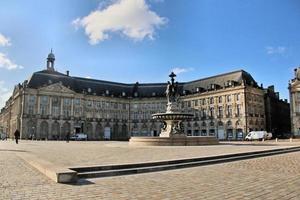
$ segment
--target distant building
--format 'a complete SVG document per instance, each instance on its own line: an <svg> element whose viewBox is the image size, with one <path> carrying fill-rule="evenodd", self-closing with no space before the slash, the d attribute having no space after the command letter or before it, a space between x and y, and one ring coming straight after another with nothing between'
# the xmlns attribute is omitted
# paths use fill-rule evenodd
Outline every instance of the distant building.
<svg viewBox="0 0 300 200"><path fill-rule="evenodd" d="M275 92L275 89L273 85L265 89L265 105L266 127L266 131L270 132L273 134L273 138L282 137L288 137L288 136L291 131L291 126L290 109L290 105L287 101L287 99L283 100L279 98L279 92Z"/></svg>
<svg viewBox="0 0 300 200"><path fill-rule="evenodd" d="M88 134L90 140L110 139L115 140L125 140L132 136L154 136L159 134L162 123L151 118L152 113L165 112L166 106L165 92L167 83L151 83L143 84L139 83L129 84L83 78L70 76L69 71L65 74L55 71L54 65L55 57L52 52L47 56L47 69L33 73L31 77L15 87L13 94L6 103L0 114L0 126L12 137L15 129L20 129L21 137L25 139L33 136L38 139L64 139L67 133L83 132ZM248 131L255 130L265 130L267 126L272 130L275 123L271 117L272 126L266 125L265 106L265 90L259 86L249 73L240 70L215 76L179 84L181 107L185 112L191 113L195 116L193 120L184 122L185 133L190 136L215 136L222 140L228 140L243 139ZM267 115L275 112L271 108ZM267 105L273 107L272 103Z"/></svg>
<svg viewBox="0 0 300 200"><path fill-rule="evenodd" d="M294 70L295 74L295 77L291 80L289 84L290 102L290 107L291 113L290 111L291 117L291 128L292 132L295 137L300 137L300 68L298 68Z"/></svg>

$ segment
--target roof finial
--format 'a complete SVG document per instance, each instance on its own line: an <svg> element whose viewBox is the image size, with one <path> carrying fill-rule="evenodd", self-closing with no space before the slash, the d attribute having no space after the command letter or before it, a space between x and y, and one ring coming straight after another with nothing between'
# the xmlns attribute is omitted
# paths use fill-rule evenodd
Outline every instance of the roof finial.
<svg viewBox="0 0 300 200"><path fill-rule="evenodd" d="M52 51L52 47L51 49L51 53L54 53Z"/></svg>

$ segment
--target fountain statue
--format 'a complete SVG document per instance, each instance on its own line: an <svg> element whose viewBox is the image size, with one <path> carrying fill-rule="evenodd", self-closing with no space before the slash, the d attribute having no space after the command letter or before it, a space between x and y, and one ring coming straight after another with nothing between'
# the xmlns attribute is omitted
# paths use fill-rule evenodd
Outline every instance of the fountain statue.
<svg viewBox="0 0 300 200"><path fill-rule="evenodd" d="M138 145L153 146L157 146L190 145L218 144L218 141L215 136L195 136L191 137L187 136L184 132L184 127L181 121L187 120L191 120L194 116L193 114L185 113L181 112L179 105L179 98L180 96L178 88L178 82L175 82L176 75L172 72L169 76L172 80L168 82L166 90L167 104L167 108L165 113L157 113L152 115L152 118L162 121L163 123L159 137L131 137L130 144Z"/></svg>
<svg viewBox="0 0 300 200"><path fill-rule="evenodd" d="M155 119L162 120L164 124L164 125L161 131L160 137L178 137L183 136L183 137L187 136L184 133L182 122L184 120L192 119L193 118L193 114L183 113L180 111L179 104L179 99L178 82L174 82L176 75L172 72L169 76L171 79L171 83L169 80L166 91L167 103L167 108L166 113L157 113L152 115L152 118Z"/></svg>

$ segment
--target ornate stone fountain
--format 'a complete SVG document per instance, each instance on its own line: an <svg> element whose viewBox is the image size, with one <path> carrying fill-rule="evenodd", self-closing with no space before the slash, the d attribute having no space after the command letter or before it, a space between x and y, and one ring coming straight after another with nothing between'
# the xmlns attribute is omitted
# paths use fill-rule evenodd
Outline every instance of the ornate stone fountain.
<svg viewBox="0 0 300 200"><path fill-rule="evenodd" d="M172 146L199 145L214 144L218 144L216 137L210 136L200 136L188 137L184 132L184 128L182 122L184 120L191 120L194 116L193 114L185 113L181 112L179 105L179 98L180 96L178 90L178 82L173 78L177 76L172 72L169 76L171 79L171 83L169 80L166 91L167 103L167 109L165 113L157 113L152 115L152 118L163 121L164 126L162 127L160 135L157 137L131 137L130 144L138 145L153 146Z"/></svg>

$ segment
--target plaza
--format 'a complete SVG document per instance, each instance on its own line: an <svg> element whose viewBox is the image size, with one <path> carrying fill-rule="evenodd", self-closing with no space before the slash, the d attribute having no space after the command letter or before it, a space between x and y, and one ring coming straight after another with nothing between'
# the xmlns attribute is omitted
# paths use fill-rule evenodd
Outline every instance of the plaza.
<svg viewBox="0 0 300 200"><path fill-rule="evenodd" d="M59 0L43 1L30 0L22 1L0 1L0 200L186 200L300 200L300 42L300 5L298 0L227 0L92 0L63 1Z"/></svg>
<svg viewBox="0 0 300 200"><path fill-rule="evenodd" d="M27 141L22 139L18 146L11 140L0 142L0 199L300 199L300 193L298 189L300 182L300 153L297 152L233 162L181 169L133 175L86 179L79 179L77 183L71 184L59 184L48 178L21 158L22 154L29 154L63 167L104 165L171 160L182 158L203 157L236 153L275 149L296 146L300 146L300 141L295 140L291 143L287 140L277 142L256 142L250 143L239 142L221 143L220 145L185 147L130 147L127 142L72 142L68 143L60 141Z"/></svg>

